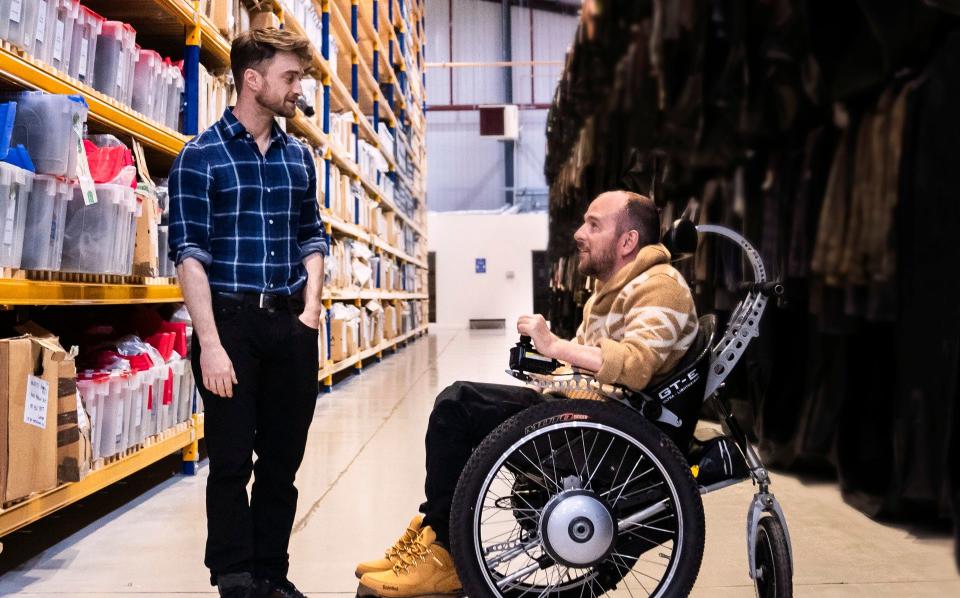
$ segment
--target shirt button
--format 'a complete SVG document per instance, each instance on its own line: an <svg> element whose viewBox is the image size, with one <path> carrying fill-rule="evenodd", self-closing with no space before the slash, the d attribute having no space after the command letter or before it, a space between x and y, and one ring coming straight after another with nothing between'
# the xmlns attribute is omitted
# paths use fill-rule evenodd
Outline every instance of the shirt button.
<svg viewBox="0 0 960 598"><path fill-rule="evenodd" d="M271 251L270 254L271 256L275 256L275 252L273 251Z"/></svg>
<svg viewBox="0 0 960 598"><path fill-rule="evenodd" d="M269 224L274 224L274 223L273 219L270 219L269 222Z"/></svg>
<svg viewBox="0 0 960 598"><path fill-rule="evenodd" d="M269 288L273 288L275 286L272 283L268 285Z"/></svg>
<svg viewBox="0 0 960 598"><path fill-rule="evenodd" d="M272 189L268 187L267 189L266 187L266 192L268 193L272 192Z"/></svg>

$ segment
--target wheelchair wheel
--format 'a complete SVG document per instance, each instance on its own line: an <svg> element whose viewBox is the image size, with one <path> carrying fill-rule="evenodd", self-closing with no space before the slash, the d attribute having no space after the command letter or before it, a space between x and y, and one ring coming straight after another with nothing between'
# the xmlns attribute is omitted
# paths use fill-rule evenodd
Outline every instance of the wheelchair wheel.
<svg viewBox="0 0 960 598"><path fill-rule="evenodd" d="M792 566L787 536L779 520L775 517L767 515L760 519L757 531L756 553L755 558L756 574L755 585L757 598L792 598Z"/></svg>
<svg viewBox="0 0 960 598"><path fill-rule="evenodd" d="M473 598L486 596L595 597L619 587L630 596L685 596L691 589L699 571L704 545L704 515L700 495L686 463L675 444L636 412L613 402L563 400L536 405L511 418L491 433L475 450L461 476L453 499L450 531L452 551L465 593Z"/></svg>

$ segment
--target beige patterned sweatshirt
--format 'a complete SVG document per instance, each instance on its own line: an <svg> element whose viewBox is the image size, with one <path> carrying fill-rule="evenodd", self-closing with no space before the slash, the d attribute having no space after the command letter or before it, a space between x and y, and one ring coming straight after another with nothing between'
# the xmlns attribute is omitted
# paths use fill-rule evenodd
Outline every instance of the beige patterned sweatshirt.
<svg viewBox="0 0 960 598"><path fill-rule="evenodd" d="M698 330L698 319L690 290L681 274L670 265L670 254L662 244L644 246L631 264L625 266L591 296L584 307L584 317L575 340L579 344L601 347L603 365L595 377L603 384L619 384L635 390L642 390L654 379L671 371L695 340Z"/></svg>

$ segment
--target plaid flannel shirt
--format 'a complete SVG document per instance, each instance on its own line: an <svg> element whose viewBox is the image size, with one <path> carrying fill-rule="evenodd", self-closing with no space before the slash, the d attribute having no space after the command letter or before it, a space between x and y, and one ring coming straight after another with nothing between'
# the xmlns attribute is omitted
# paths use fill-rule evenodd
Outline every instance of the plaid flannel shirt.
<svg viewBox="0 0 960 598"><path fill-rule="evenodd" d="M178 265L190 257L204 263L212 291L293 294L302 288L307 279L303 259L314 253L328 254L328 240L320 220L317 197L317 179L311 149L289 136L274 122L269 147L264 157L254 140L228 107L219 121L186 144L171 168L168 185L170 197L169 252L171 260Z"/></svg>

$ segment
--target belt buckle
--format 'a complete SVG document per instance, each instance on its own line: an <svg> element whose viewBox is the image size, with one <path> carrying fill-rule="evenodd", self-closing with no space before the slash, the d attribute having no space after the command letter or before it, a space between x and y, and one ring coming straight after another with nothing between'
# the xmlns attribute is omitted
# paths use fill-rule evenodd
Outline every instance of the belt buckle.
<svg viewBox="0 0 960 598"><path fill-rule="evenodd" d="M264 309L267 295L262 293L259 295L258 302L258 308L260 309Z"/></svg>

